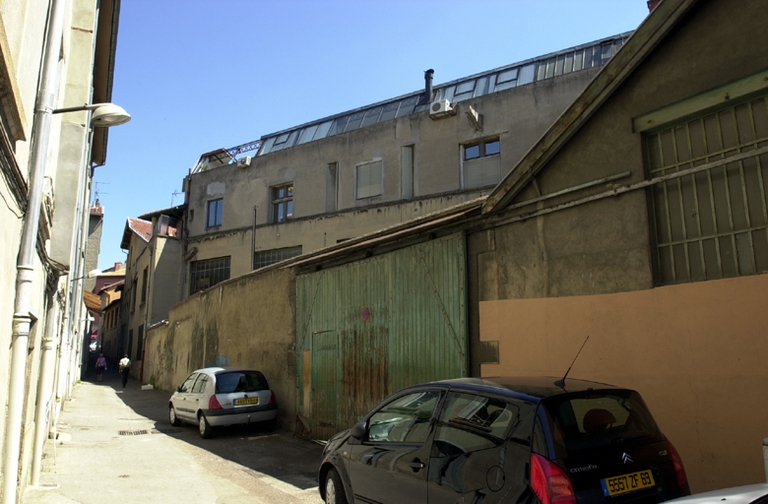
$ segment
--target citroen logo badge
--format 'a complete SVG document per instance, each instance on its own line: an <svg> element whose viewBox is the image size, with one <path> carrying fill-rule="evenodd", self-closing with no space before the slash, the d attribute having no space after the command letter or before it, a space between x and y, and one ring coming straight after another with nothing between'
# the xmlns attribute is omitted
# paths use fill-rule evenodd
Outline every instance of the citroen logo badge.
<svg viewBox="0 0 768 504"><path fill-rule="evenodd" d="M630 456L625 452L622 456L622 459L625 465L627 463L632 463L633 461L632 457Z"/></svg>

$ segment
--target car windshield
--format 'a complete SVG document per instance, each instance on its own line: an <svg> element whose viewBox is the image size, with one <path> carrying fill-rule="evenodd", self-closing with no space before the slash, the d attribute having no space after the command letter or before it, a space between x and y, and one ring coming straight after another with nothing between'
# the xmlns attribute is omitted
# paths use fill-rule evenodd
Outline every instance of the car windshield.
<svg viewBox="0 0 768 504"><path fill-rule="evenodd" d="M662 438L657 426L641 397L635 392L627 390L592 391L549 398L543 402L547 415L557 457L562 458L597 448L613 446L623 446L628 443L654 441Z"/></svg>
<svg viewBox="0 0 768 504"><path fill-rule="evenodd" d="M267 382L263 374L257 371L234 371L217 374L216 379L216 393L222 394L240 392L253 392L268 389Z"/></svg>

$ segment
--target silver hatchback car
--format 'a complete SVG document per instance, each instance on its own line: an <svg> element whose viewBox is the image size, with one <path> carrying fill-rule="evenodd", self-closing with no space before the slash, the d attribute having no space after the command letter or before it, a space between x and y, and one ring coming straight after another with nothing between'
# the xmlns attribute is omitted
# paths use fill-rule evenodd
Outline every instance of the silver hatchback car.
<svg viewBox="0 0 768 504"><path fill-rule="evenodd" d="M194 371L177 389L169 400L169 422L174 426L179 426L183 422L197 424L202 438L211 438L214 427L256 423L263 423L269 430L275 427L278 408L276 397L263 374L256 370L245 368L229 368L211 367Z"/></svg>

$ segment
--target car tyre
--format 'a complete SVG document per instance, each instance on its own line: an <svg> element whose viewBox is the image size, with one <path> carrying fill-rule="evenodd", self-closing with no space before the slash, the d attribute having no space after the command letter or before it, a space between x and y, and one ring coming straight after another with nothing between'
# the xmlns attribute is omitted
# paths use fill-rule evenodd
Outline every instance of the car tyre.
<svg viewBox="0 0 768 504"><path fill-rule="evenodd" d="M172 426L177 427L181 425L181 421L180 420L177 416L175 410L175 409L171 404L169 407L169 422Z"/></svg>
<svg viewBox="0 0 768 504"><path fill-rule="evenodd" d="M208 423L206 418L204 414L200 412L198 419L199 431L202 438L205 439L211 438L213 433L213 427Z"/></svg>
<svg viewBox="0 0 768 504"><path fill-rule="evenodd" d="M326 476L325 493L325 504L347 504L347 502L341 478L336 470L332 468L328 472Z"/></svg>

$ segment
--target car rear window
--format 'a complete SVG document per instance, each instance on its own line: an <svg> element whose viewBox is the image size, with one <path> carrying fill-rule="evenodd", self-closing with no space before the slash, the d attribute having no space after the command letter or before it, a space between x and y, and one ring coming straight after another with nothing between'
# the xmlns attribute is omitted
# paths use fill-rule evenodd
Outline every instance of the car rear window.
<svg viewBox="0 0 768 504"><path fill-rule="evenodd" d="M240 392L253 392L268 389L268 384L263 374L257 371L234 371L232 372L220 373L216 375L216 393L222 394Z"/></svg>
<svg viewBox="0 0 768 504"><path fill-rule="evenodd" d="M592 391L549 398L543 402L547 415L550 430L558 459L575 455L581 452L609 446L623 446L629 443L654 441L660 439L661 435L656 424L641 397L636 392L627 390Z"/></svg>

